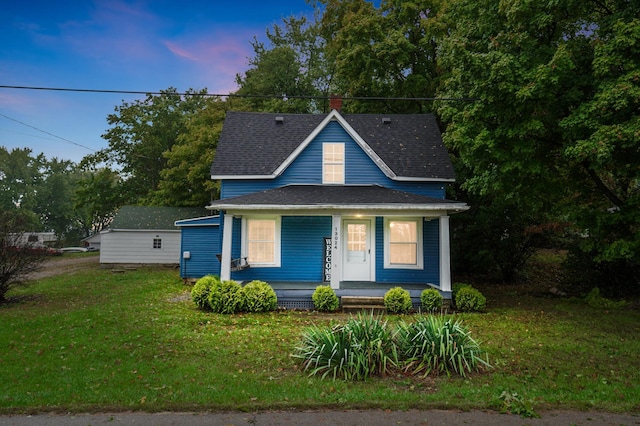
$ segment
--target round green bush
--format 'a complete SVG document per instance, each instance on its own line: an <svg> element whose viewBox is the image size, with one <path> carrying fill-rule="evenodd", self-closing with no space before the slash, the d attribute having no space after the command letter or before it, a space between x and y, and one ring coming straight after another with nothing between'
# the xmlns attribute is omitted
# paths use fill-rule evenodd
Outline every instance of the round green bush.
<svg viewBox="0 0 640 426"><path fill-rule="evenodd" d="M459 311L466 312L478 312L484 310L486 303L486 299L484 295L479 291L472 287L468 286L462 288L456 292L455 299L455 303L456 307Z"/></svg>
<svg viewBox="0 0 640 426"><path fill-rule="evenodd" d="M426 312L435 312L441 309L443 305L443 297L439 291L433 288L429 288L424 290L421 294L421 299L422 309Z"/></svg>
<svg viewBox="0 0 640 426"><path fill-rule="evenodd" d="M196 305L199 309L207 311L210 310L209 300L209 296L210 290L212 286L215 282L219 282L219 278L216 276L207 275L197 280L193 287L191 291L191 296L192 300Z"/></svg>
<svg viewBox="0 0 640 426"><path fill-rule="evenodd" d="M209 293L209 299L208 299L211 310L216 313L231 314L239 312L242 307L243 298L241 285L235 281L231 280L219 282L217 282L212 285Z"/></svg>
<svg viewBox="0 0 640 426"><path fill-rule="evenodd" d="M263 281L255 280L245 285L242 289L242 311L247 312L266 312L275 310L277 307L277 297L275 292L269 284Z"/></svg>
<svg viewBox="0 0 640 426"><path fill-rule="evenodd" d="M312 295L312 299L314 304L315 309L322 312L331 312L336 311L339 307L339 300L333 289L328 285L322 285L317 287Z"/></svg>
<svg viewBox="0 0 640 426"><path fill-rule="evenodd" d="M455 297L458 291L462 288L468 287L472 287L470 284L462 282L457 282L459 283L453 283L452 286L452 300L456 301L455 300Z"/></svg>
<svg viewBox="0 0 640 426"><path fill-rule="evenodd" d="M385 307L389 313L396 314L404 314L410 312L412 308L412 303L410 295L408 291L403 289L400 287L394 287L387 291L384 296L384 303Z"/></svg>

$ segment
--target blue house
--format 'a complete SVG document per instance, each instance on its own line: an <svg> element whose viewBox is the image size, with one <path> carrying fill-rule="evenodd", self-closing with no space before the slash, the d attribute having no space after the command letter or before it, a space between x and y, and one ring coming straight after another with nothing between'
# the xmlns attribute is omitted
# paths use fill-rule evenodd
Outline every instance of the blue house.
<svg viewBox="0 0 640 426"><path fill-rule="evenodd" d="M271 283L280 300L309 299L312 292L319 284L330 284L338 295L383 295L391 286L402 286L417 298L424 288L434 287L450 298L451 290L449 240L449 215L469 209L466 204L445 199L445 185L456 180L454 171L433 115L342 114L334 108L329 114L288 114L228 112L211 169L211 179L220 180L220 198L207 207L219 212L219 216L176 222L182 229L182 248L181 269L183 277L197 277L209 274L244 282L256 279Z"/></svg>

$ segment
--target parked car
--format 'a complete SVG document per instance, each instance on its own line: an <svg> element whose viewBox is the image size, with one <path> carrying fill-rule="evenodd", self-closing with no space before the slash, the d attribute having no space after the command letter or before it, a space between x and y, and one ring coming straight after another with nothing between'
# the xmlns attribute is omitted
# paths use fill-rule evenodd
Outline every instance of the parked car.
<svg viewBox="0 0 640 426"><path fill-rule="evenodd" d="M88 251L87 248L83 247L65 247L61 249L63 253L77 253L86 252Z"/></svg>

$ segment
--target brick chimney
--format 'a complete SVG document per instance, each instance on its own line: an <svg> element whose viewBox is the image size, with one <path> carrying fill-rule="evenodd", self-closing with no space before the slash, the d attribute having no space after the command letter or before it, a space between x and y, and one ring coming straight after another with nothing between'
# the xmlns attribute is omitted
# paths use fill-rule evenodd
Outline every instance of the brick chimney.
<svg viewBox="0 0 640 426"><path fill-rule="evenodd" d="M332 110L336 109L339 113L340 112L342 108L342 97L339 95L334 94L330 96L330 109Z"/></svg>

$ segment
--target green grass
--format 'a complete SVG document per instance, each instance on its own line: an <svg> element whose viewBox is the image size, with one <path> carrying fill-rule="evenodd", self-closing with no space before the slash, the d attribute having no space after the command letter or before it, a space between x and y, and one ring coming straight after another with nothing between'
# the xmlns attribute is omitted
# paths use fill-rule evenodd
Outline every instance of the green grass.
<svg viewBox="0 0 640 426"><path fill-rule="evenodd" d="M582 301L536 297L515 287L494 287L480 289L488 296L487 313L457 315L488 354L494 370L461 378L443 376L422 378L396 375L357 382L324 380L306 375L292 354L306 326L346 323L347 315L288 311L262 314L222 315L198 311L189 296L189 290L173 270L141 269L116 275L93 266L90 270L41 280L9 294L15 302L0 306L0 413L52 411L160 410L247 410L300 408L442 408L517 409L504 401L524 401L536 410L557 409L602 410L616 412L640 412L640 313L629 310L596 310ZM408 318L391 316L389 322Z"/></svg>

